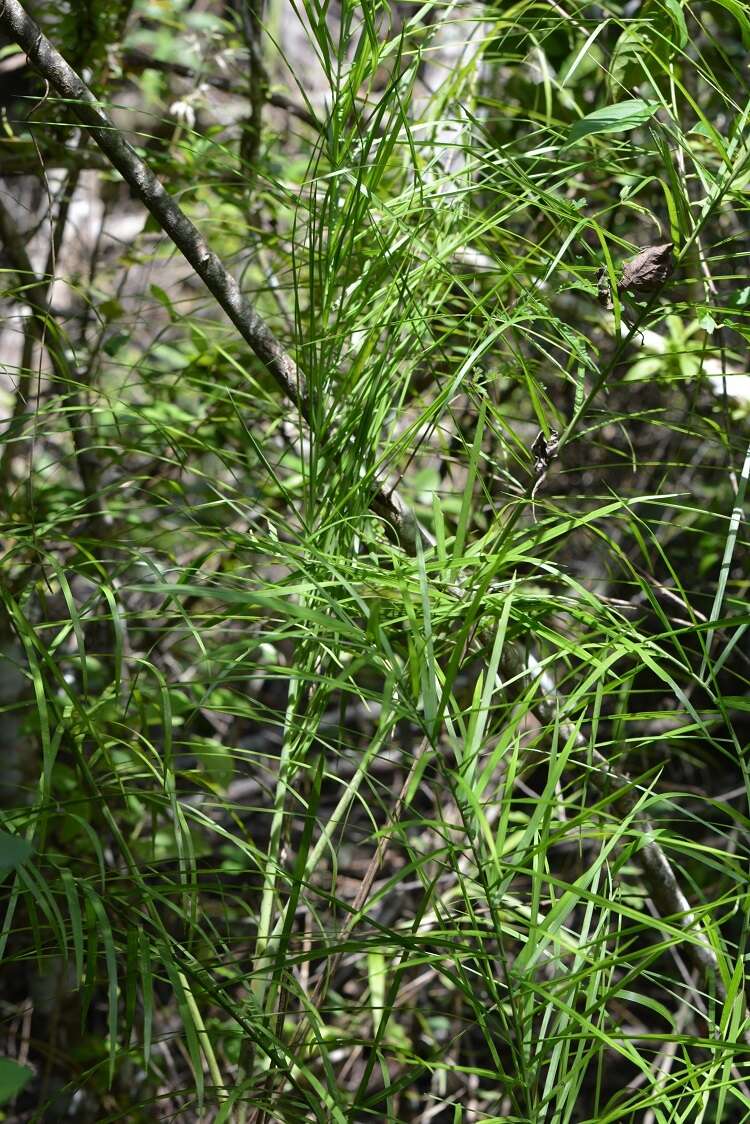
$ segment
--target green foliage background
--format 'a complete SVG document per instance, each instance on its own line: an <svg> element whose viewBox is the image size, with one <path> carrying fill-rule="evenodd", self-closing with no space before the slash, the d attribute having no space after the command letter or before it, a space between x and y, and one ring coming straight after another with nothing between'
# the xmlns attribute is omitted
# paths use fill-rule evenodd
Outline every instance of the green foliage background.
<svg viewBox="0 0 750 1124"><path fill-rule="evenodd" d="M1 654L3 1015L9 1061L0 1076L7 1120L389 1121L672 1124L750 1120L745 983L747 890L747 482L748 12L738 0L491 4L269 5L262 15L249 3L38 4L35 14L216 250L307 378L310 419L304 422L58 98L29 73L4 93L2 289L6 347ZM656 293L617 294L618 272L641 247L674 242L674 273ZM660 916L644 871L643 849L655 839L671 862L693 917ZM405 550L376 500L393 487L424 528L419 550ZM537 433L560 446L542 481L531 449ZM611 313L596 297L600 268L615 291ZM707 944L716 969L701 973L690 947ZM11 230L19 232L37 277L20 265ZM601 756L620 773L615 789L602 787Z"/></svg>

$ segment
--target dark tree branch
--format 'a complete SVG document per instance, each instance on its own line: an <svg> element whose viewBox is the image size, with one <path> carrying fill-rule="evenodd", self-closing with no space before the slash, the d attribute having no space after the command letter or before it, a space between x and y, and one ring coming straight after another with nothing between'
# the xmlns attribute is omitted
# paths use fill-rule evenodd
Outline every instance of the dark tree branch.
<svg viewBox="0 0 750 1124"><path fill-rule="evenodd" d="M71 100L73 111L104 153L182 253L259 359L263 362L283 392L295 405L306 420L310 417L304 378L294 362L281 346L265 322L242 295L236 282L190 220L174 201L154 174L112 123L94 95L53 46L16 0L0 0L0 25L25 50L30 61L61 97Z"/></svg>

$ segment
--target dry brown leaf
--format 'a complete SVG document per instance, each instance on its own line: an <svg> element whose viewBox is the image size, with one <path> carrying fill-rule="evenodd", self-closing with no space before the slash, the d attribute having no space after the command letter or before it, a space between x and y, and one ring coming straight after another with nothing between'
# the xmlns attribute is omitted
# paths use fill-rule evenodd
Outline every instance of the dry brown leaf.
<svg viewBox="0 0 750 1124"><path fill-rule="evenodd" d="M673 242L646 248L623 267L619 290L635 294L652 292L660 287L671 274L673 266Z"/></svg>

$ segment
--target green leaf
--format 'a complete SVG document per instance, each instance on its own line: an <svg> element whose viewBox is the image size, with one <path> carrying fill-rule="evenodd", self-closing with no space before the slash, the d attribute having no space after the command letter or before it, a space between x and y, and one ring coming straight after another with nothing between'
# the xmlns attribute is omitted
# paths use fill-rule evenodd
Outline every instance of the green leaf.
<svg viewBox="0 0 750 1124"><path fill-rule="evenodd" d="M31 847L23 838L0 831L0 882L11 871L15 869L23 863L31 852Z"/></svg>
<svg viewBox="0 0 750 1124"><path fill-rule="evenodd" d="M566 140L567 144L575 143L585 137L596 134L625 132L644 124L651 118L658 108L657 103L645 101L641 99L633 99L604 107L592 112L570 126Z"/></svg>
<svg viewBox="0 0 750 1124"><path fill-rule="evenodd" d="M744 712L750 711L750 700L744 696L724 695L722 701L728 710L736 710Z"/></svg>
<svg viewBox="0 0 750 1124"><path fill-rule="evenodd" d="M385 1012L386 1000L386 968L385 957L379 952L369 952L367 958L368 977L370 989L370 1004L374 1033L377 1034L379 1026Z"/></svg>
<svg viewBox="0 0 750 1124"><path fill-rule="evenodd" d="M102 900L89 886L84 886L87 902L91 905L103 948L107 975L108 989L108 1030L109 1078L110 1086L113 1079L116 1057L118 1018L118 996L117 957L111 925Z"/></svg>
<svg viewBox="0 0 750 1124"><path fill-rule="evenodd" d="M124 315L124 309L121 303L115 299L108 299L98 304L98 311L100 315L105 321L109 322L119 318Z"/></svg>
<svg viewBox="0 0 750 1124"><path fill-rule="evenodd" d="M607 78L607 84L612 96L617 98L622 92L631 90L645 82L657 89L667 77L676 52L685 48L689 38L681 0L659 0L655 3L644 2L637 18L627 22L615 44Z"/></svg>
<svg viewBox="0 0 750 1124"><path fill-rule="evenodd" d="M680 48L684 48L688 42L688 32L686 22L684 17L682 5L679 0L664 0L665 6L668 11L677 34L677 44Z"/></svg>
<svg viewBox="0 0 750 1124"><path fill-rule="evenodd" d="M25 1086L33 1075L32 1070L8 1058L0 1058L0 1104L3 1104L15 1097Z"/></svg>
<svg viewBox="0 0 750 1124"><path fill-rule="evenodd" d="M108 356L113 357L125 346L129 343L131 336L129 331L122 330L117 332L104 343L103 350Z"/></svg>
<svg viewBox="0 0 750 1124"><path fill-rule="evenodd" d="M743 0L713 0L733 15L739 24L743 47L750 48L750 19L747 14L747 8Z"/></svg>
<svg viewBox="0 0 750 1124"><path fill-rule="evenodd" d="M645 25L640 21L636 21L625 28L618 38L613 51L607 77L607 85L610 95L614 98L619 96L624 92L640 84L646 77L642 60L648 54L648 46L642 30Z"/></svg>
<svg viewBox="0 0 750 1124"><path fill-rule="evenodd" d="M170 318L173 322L179 319L172 300L165 290L153 282L149 287L150 294L168 311Z"/></svg>

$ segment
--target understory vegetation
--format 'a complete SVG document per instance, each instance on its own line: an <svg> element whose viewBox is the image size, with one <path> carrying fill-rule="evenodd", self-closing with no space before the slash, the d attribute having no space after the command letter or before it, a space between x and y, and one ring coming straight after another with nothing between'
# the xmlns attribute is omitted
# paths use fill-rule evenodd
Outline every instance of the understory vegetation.
<svg viewBox="0 0 750 1124"><path fill-rule="evenodd" d="M0 0L0 485L3 561L0 577L0 1119L13 1122L208 1121L214 1124L739 1124L750 1121L747 984L750 676L746 499L749 462L750 16L742 0L534 0L434 3L267 0Z"/></svg>

